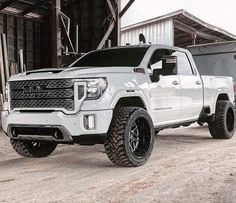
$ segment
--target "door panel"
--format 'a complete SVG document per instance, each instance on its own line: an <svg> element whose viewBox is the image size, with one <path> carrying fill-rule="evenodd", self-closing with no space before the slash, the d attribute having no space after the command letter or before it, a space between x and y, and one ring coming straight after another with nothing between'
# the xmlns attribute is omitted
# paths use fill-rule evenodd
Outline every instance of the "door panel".
<svg viewBox="0 0 236 203"><path fill-rule="evenodd" d="M158 82L153 83L150 85L151 95L151 107L153 112L154 124L154 125L158 125L168 123L172 122L171 121L179 119L181 111L181 99L180 90L181 88L180 83L179 76L175 75L172 75L168 76L162 76Z"/></svg>
<svg viewBox="0 0 236 203"><path fill-rule="evenodd" d="M181 93L182 103L181 118L188 118L195 117L199 117L201 111L203 106L203 99L202 84L200 76L185 76L181 75L179 76L181 83Z"/></svg>
<svg viewBox="0 0 236 203"><path fill-rule="evenodd" d="M181 85L181 103L182 105L181 110L181 118L186 119L198 118L201 112L203 105L203 90L202 81L200 77L193 69L193 68L190 63L188 57L186 53L178 51L176 51L172 54L177 57L177 71L180 79Z"/></svg>

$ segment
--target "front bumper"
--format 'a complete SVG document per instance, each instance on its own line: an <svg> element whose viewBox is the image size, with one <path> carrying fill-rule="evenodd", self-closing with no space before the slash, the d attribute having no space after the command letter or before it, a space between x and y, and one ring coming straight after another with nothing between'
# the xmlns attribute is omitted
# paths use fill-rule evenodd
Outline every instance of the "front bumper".
<svg viewBox="0 0 236 203"><path fill-rule="evenodd" d="M81 111L74 115L67 115L62 112L20 112L16 111L9 114L9 111L2 111L1 115L2 121L2 126L4 131L9 134L12 128L21 126L35 128L40 128L40 126L43 128L49 128L51 127L63 129L62 131L67 134L67 137L75 137L89 135L98 135L107 133L112 119L113 114L113 110L111 108L110 110L90 111ZM94 115L95 121L95 125L94 129L85 129L84 118L88 115Z"/></svg>

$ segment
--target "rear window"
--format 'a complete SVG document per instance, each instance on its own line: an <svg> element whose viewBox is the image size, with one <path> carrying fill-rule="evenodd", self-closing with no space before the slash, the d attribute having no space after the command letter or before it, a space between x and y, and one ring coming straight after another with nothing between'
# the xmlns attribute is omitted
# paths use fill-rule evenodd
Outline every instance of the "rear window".
<svg viewBox="0 0 236 203"><path fill-rule="evenodd" d="M147 51L148 47L141 47L139 48L128 48L112 49L97 51L92 52L86 55L77 61L72 67L110 67L115 66L124 67L128 66L129 67L137 67L141 62Z"/></svg>

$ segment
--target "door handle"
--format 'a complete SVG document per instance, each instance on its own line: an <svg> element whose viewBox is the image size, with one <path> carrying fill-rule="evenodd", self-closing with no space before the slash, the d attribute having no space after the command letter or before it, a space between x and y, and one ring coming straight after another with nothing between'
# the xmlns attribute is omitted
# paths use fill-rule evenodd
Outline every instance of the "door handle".
<svg viewBox="0 0 236 203"><path fill-rule="evenodd" d="M175 85L179 85L179 82L177 81L173 81L172 84Z"/></svg>
<svg viewBox="0 0 236 203"><path fill-rule="evenodd" d="M196 81L195 84L197 85L201 85L201 82L200 81Z"/></svg>

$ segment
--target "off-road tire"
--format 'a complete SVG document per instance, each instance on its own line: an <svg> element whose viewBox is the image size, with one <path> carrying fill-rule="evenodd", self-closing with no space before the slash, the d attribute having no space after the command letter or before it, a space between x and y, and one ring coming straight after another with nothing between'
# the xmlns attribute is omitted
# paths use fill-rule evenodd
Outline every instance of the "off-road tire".
<svg viewBox="0 0 236 203"><path fill-rule="evenodd" d="M14 150L20 155L24 157L35 158L40 158L49 156L56 148L57 146L57 144L53 143L48 143L40 142L42 143L32 142L28 142L16 140L11 139L11 143Z"/></svg>
<svg viewBox="0 0 236 203"><path fill-rule="evenodd" d="M107 155L111 162L115 164L120 166L131 167L135 167L140 166L146 163L150 156L153 148L154 142L154 137L155 133L152 121L149 115L145 110L141 108L131 107L120 107L115 110L110 128L108 134L107 138L104 144ZM130 142L131 134L132 127L135 122L136 128L141 132L137 133L140 135L140 140L137 145L137 152L132 151ZM141 155L136 155L139 153Z"/></svg>
<svg viewBox="0 0 236 203"><path fill-rule="evenodd" d="M234 107L232 103L228 101L218 101L216 105L216 109L215 118L214 120L208 123L210 133L214 139L228 139L232 138L235 132L235 112Z"/></svg>

